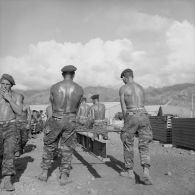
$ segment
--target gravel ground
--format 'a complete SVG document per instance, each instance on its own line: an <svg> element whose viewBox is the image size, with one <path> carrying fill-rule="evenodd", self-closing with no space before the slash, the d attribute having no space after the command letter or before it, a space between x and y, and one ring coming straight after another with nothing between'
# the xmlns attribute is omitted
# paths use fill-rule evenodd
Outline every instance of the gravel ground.
<svg viewBox="0 0 195 195"><path fill-rule="evenodd" d="M151 157L152 163L151 170L151 174L154 184L151 186L144 186L140 181L142 177L142 170L140 166L137 145L137 141L135 138L135 166L134 170L136 174L136 181L135 181L119 176L119 172L124 168L122 146L118 133L109 133L109 139L107 146L107 154L111 161L104 163L81 148L77 146L73 159L71 175L73 182L63 187L59 186L58 181L59 171L57 167L59 162L54 163L50 176L47 183L40 182L37 178L41 171L40 165L43 145L42 138L42 134L38 135L36 139L30 139L26 147L26 152L20 158L16 159L16 164L17 174L14 179L14 184L16 189L15 192L6 192L0 191L0 195L83 195L145 195L195 195L195 155L193 151L181 149L173 147L168 148L164 147L158 142L154 142L150 144L151 152Z"/></svg>

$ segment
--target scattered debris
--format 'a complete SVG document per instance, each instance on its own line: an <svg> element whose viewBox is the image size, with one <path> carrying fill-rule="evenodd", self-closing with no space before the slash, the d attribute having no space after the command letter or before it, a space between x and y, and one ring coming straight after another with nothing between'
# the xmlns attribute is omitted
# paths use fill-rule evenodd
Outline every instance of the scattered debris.
<svg viewBox="0 0 195 195"><path fill-rule="evenodd" d="M97 190L91 188L91 189L88 190L87 195L97 195L97 193L98 195Z"/></svg>
<svg viewBox="0 0 195 195"><path fill-rule="evenodd" d="M169 170L166 174L165 172L165 175L172 176L172 174Z"/></svg>
<svg viewBox="0 0 195 195"><path fill-rule="evenodd" d="M195 153L195 151L194 150L190 150L190 155L194 155Z"/></svg>
<svg viewBox="0 0 195 195"><path fill-rule="evenodd" d="M163 144L163 147L168 148L172 148L174 146L171 144Z"/></svg>

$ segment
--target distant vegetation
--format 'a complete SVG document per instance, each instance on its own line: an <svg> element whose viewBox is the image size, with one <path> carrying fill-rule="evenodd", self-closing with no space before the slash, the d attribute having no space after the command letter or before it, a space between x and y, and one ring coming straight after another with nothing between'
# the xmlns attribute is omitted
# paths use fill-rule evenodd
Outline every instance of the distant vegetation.
<svg viewBox="0 0 195 195"><path fill-rule="evenodd" d="M195 94L195 84L190 84L187 83L183 84L179 84L171 86L168 86L160 88L156 88L150 87L146 89L146 104L149 105L165 104L167 103L171 105L178 105L186 107L190 107L191 105L191 98L192 94ZM118 89L108 88L99 86L97 87L88 87L84 88L85 94L85 95L90 103L91 102L90 98L92 94L100 94L100 100L104 102L115 102L119 101ZM25 102L28 104L48 104L49 102L49 89L46 89L42 90L26 90L28 91L16 90L24 94L25 98Z"/></svg>

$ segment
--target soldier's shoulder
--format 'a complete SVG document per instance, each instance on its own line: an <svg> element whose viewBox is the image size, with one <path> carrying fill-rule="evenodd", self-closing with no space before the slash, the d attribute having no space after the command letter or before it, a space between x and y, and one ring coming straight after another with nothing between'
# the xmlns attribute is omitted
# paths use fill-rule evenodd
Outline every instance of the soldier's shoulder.
<svg viewBox="0 0 195 195"><path fill-rule="evenodd" d="M135 83L136 87L139 88L139 89L144 91L144 90L143 86L139 85L141 84Z"/></svg>
<svg viewBox="0 0 195 195"><path fill-rule="evenodd" d="M105 104L101 102L101 103L98 104L101 105L103 107L105 107Z"/></svg>
<svg viewBox="0 0 195 195"><path fill-rule="evenodd" d="M119 93L123 92L126 88L126 85L122 85L119 90Z"/></svg>
<svg viewBox="0 0 195 195"><path fill-rule="evenodd" d="M81 90L79 91L83 93L85 91L83 89L78 83L74 82L73 81L74 86L78 89L76 90Z"/></svg>
<svg viewBox="0 0 195 195"><path fill-rule="evenodd" d="M50 87L50 91L51 90L58 88L62 83L61 80L60 82L58 82L54 84Z"/></svg>
<svg viewBox="0 0 195 195"><path fill-rule="evenodd" d="M16 98L22 98L23 100L24 96L22 93L21 93L14 91L12 91L12 96L14 96Z"/></svg>
<svg viewBox="0 0 195 195"><path fill-rule="evenodd" d="M83 89L78 83L74 82L72 83L77 87L81 89Z"/></svg>

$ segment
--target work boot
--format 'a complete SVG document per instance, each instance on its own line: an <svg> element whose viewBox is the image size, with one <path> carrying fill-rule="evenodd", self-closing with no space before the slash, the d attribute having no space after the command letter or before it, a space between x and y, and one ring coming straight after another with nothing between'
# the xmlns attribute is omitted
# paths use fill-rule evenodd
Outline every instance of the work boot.
<svg viewBox="0 0 195 195"><path fill-rule="evenodd" d="M144 176L143 177L143 184L146 185L152 185L152 179L149 173L149 167L143 167Z"/></svg>
<svg viewBox="0 0 195 195"><path fill-rule="evenodd" d="M125 171L120 172L120 176L127 177L131 179L135 179L135 177L133 169L128 169Z"/></svg>
<svg viewBox="0 0 195 195"><path fill-rule="evenodd" d="M73 181L69 178L69 174L65 173L62 173L60 176L59 181L61 186L71 183Z"/></svg>
<svg viewBox="0 0 195 195"><path fill-rule="evenodd" d="M2 190L9 191L14 191L15 189L11 181L11 176L6 176L3 178L2 185Z"/></svg>
<svg viewBox="0 0 195 195"><path fill-rule="evenodd" d="M43 169L41 174L39 175L38 179L41 181L47 182L48 176L48 170L47 169Z"/></svg>

